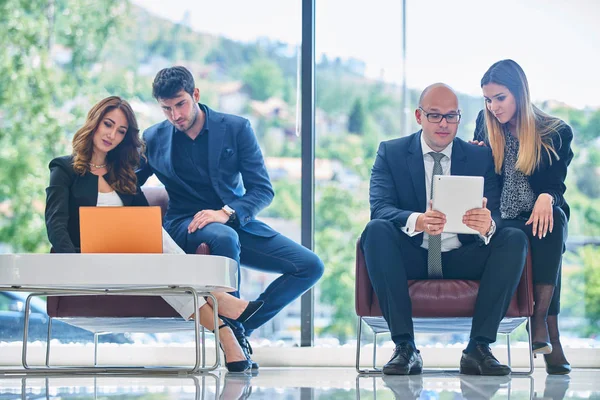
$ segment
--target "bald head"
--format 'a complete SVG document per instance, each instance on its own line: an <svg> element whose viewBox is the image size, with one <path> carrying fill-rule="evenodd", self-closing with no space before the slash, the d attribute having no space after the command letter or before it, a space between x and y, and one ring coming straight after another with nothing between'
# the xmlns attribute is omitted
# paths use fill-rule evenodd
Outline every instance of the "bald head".
<svg viewBox="0 0 600 400"><path fill-rule="evenodd" d="M460 111L458 107L458 99L453 89L443 83L436 83L427 87L422 93L419 100L419 107L415 111L416 122L422 127L422 137L427 145L433 150L437 152L443 151L453 140L456 135L460 118Z"/></svg>
<svg viewBox="0 0 600 400"><path fill-rule="evenodd" d="M454 101L456 104L456 108L458 108L458 99L454 91L451 87L446 84L439 82L440 83L435 83L425 88L421 94L419 100L419 106L425 108L427 103L428 104L432 102L432 98L436 100L440 98L447 101Z"/></svg>

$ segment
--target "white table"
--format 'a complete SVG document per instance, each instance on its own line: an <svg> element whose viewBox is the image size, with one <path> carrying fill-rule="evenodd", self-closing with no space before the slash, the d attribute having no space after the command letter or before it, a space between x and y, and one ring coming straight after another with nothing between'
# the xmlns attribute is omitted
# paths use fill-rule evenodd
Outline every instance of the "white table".
<svg viewBox="0 0 600 400"><path fill-rule="evenodd" d="M215 326L218 326L218 301L209 293L217 291L228 292L236 290L238 279L238 264L233 260L225 257L204 255L154 254L0 254L0 291L13 291L32 292L26 302L25 308L23 350L22 361L24 369L0 369L0 373L29 373L106 372L111 373L180 372L193 373L212 370L218 367L220 363L219 351L217 347L215 365L201 369L200 347L204 355L205 340L200 343L200 330L198 308L198 295L211 297L214 303ZM27 364L27 341L30 299L34 296L55 295L168 295L186 293L194 297L196 313L195 318L196 362L192 368L164 367L50 367L48 360L50 344L48 340L46 363L45 367L32 367ZM215 342L218 348L219 338L218 328L215 332Z"/></svg>

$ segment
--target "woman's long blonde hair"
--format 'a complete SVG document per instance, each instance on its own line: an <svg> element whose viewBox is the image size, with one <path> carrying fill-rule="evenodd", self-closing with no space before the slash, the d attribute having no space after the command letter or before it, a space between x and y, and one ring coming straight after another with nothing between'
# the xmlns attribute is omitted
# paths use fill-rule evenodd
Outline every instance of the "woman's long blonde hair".
<svg viewBox="0 0 600 400"><path fill-rule="evenodd" d="M139 135L139 128L133 111L128 102L116 96L111 96L102 100L92 107L88 113L85 123L75 134L72 141L73 153L73 167L76 173L83 175L90 171L90 163L93 150L93 136L104 117L109 112L118 108L125 114L128 124L128 129L122 142L115 148L107 153L106 166L108 173L107 183L117 192L129 194L135 194L137 190L137 178L135 172L140 163L140 157L144 152L145 146Z"/></svg>
<svg viewBox="0 0 600 400"><path fill-rule="evenodd" d="M543 150L548 155L548 163L552 164L553 157L559 158L557 152L552 143L552 135L556 133L562 121L545 113L531 103L530 94L527 78L521 67L514 60L506 59L494 63L486 72L481 80L481 87L490 83L505 86L515 98L516 106L516 126L519 143L519 149L516 168L529 177L542 162ZM503 166L505 142L503 126L486 106L485 111L485 118L488 140L493 153L496 173L500 174Z"/></svg>

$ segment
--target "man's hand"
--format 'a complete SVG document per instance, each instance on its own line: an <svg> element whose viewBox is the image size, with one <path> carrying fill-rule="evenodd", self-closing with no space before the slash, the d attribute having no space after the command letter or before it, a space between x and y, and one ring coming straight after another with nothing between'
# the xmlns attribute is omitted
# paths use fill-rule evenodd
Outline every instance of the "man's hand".
<svg viewBox="0 0 600 400"><path fill-rule="evenodd" d="M424 213L419 215L416 221L415 230L418 232L424 232L430 235L436 235L441 234L446 222L446 215L438 211L432 210L432 202L430 201L429 205L429 209Z"/></svg>
<svg viewBox="0 0 600 400"><path fill-rule="evenodd" d="M222 210L202 210L195 214L194 218L188 226L188 233L192 233L199 229L201 229L205 226L211 223L220 223L225 224L229 220L229 216Z"/></svg>
<svg viewBox="0 0 600 400"><path fill-rule="evenodd" d="M547 232L552 232L553 228L553 210L552 201L553 199L551 195L547 193L541 193L538 197L536 201L530 217L526 224L527 225L533 224L532 229L533 237L538 236L539 240L546 236Z"/></svg>
<svg viewBox="0 0 600 400"><path fill-rule="evenodd" d="M491 229L492 223L491 212L486 208L487 202L487 198L484 197L483 200L482 208L477 208L467 211L463 217L462 222L469 227L479 232L482 236L486 236Z"/></svg>

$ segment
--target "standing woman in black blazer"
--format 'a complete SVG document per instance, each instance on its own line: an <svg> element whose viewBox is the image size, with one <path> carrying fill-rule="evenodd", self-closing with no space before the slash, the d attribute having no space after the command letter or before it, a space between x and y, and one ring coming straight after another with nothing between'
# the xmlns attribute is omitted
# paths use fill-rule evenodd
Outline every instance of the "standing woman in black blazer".
<svg viewBox="0 0 600 400"><path fill-rule="evenodd" d="M481 80L481 84L486 106L477 119L474 140L478 144L490 146L493 154L496 172L502 176L501 213L503 226L518 227L528 234L531 250L534 287L534 313L531 319L534 354L544 354L548 374L568 374L571 369L560 344L557 317L560 307L561 264L567 237L567 225L570 212L564 197L567 168L573 157L571 146L573 135L571 128L561 120L546 114L532 104L527 79L521 67L512 60L501 60L490 67Z"/></svg>
<svg viewBox="0 0 600 400"><path fill-rule="evenodd" d="M79 206L148 206L148 202L138 184L135 170L139 167L141 154L144 150L144 144L140 138L137 122L131 106L124 100L116 96L111 96L100 101L89 111L85 124L75 133L72 143L73 151L71 155L55 158L50 163L50 184L46 190L47 194L45 216L48 237L55 253L80 253L80 245ZM221 292L213 293L218 300L220 314L242 322L248 319L263 305L262 301L249 302ZM247 359L229 327L223 323L219 328L223 328L220 336L228 370L232 372L242 372L251 368L251 363ZM188 296L163 296L165 300L187 320L194 314L193 302L189 302ZM213 312L211 306L201 298L200 317L202 325L214 330ZM165 253L185 253L163 229L163 249Z"/></svg>

